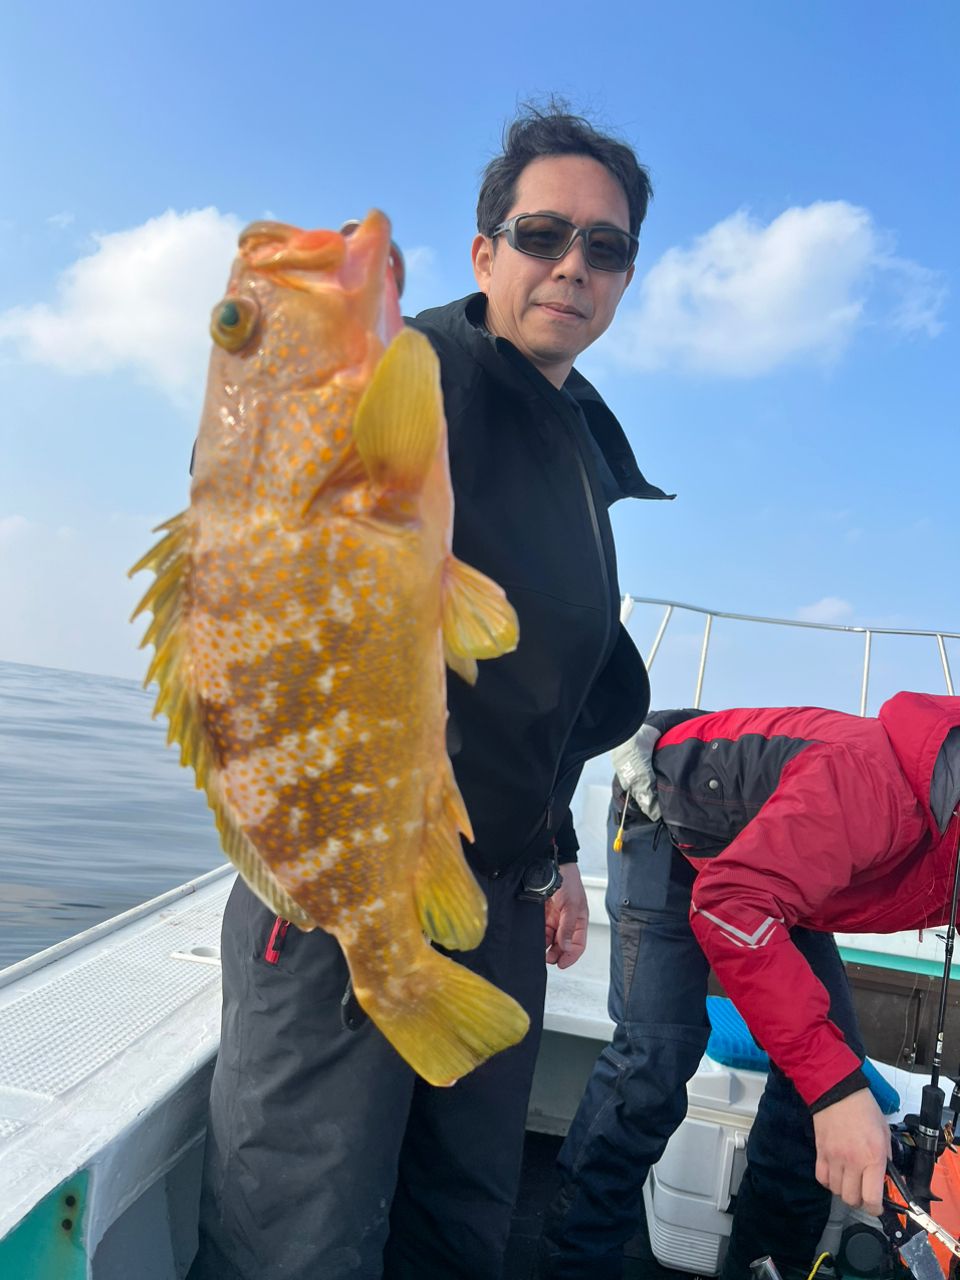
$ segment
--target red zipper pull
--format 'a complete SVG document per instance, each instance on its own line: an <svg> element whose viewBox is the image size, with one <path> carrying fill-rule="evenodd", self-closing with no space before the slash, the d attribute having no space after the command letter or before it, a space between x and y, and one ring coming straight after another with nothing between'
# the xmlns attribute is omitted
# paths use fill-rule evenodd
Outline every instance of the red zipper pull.
<svg viewBox="0 0 960 1280"><path fill-rule="evenodd" d="M274 922L264 953L264 961L275 966L278 962L285 938L290 925L289 921L277 915Z"/></svg>

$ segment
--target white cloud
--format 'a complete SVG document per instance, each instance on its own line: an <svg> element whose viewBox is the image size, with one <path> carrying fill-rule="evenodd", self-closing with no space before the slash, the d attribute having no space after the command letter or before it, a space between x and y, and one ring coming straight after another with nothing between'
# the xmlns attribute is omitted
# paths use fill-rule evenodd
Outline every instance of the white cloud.
<svg viewBox="0 0 960 1280"><path fill-rule="evenodd" d="M0 343L12 344L21 358L73 374L107 373L130 368L178 401L194 401L204 384L210 344L207 329L209 311L224 289L242 223L233 216L208 208L181 214L171 210L129 230L94 236L97 250L73 263L59 278L56 302L22 306L0 313ZM402 306L408 315L445 300L436 251L427 245L405 249L406 285ZM63 229L74 216L63 212L47 218L48 223Z"/></svg>
<svg viewBox="0 0 960 1280"><path fill-rule="evenodd" d="M840 598L827 596L812 604L798 608L795 614L798 620L807 622L840 623L852 616L854 607L848 602Z"/></svg>
<svg viewBox="0 0 960 1280"><path fill-rule="evenodd" d="M132 229L96 236L96 251L72 264L59 278L56 302L15 308L0 315L0 338L15 346L22 358L70 373L106 373L131 368L176 399L202 388L209 351L207 320L211 307L223 291L241 224L235 217L208 208L181 214L171 210Z"/></svg>
<svg viewBox="0 0 960 1280"><path fill-rule="evenodd" d="M639 306L624 311L618 325L604 345L627 366L643 370L671 368L742 377L762 375L787 362L800 359L828 362L840 356L858 329L867 324L882 324L905 334L936 335L942 327L938 318L947 292L938 273L894 255L891 238L877 228L869 212L841 200L789 208L766 226L743 209L715 225L688 246L669 249L639 282Z"/></svg>
<svg viewBox="0 0 960 1280"><path fill-rule="evenodd" d="M939 317L947 298L948 290L940 273L908 260L891 255L876 262L878 272L889 272L893 294L888 311L888 324L906 334L923 333L932 337L940 333L944 327Z"/></svg>
<svg viewBox="0 0 960 1280"><path fill-rule="evenodd" d="M75 219L75 214L64 211L49 216L46 220L48 224L58 229L62 230L71 225Z"/></svg>
<svg viewBox="0 0 960 1280"><path fill-rule="evenodd" d="M16 514L0 517L0 546L10 543L29 528L29 523L24 516Z"/></svg>

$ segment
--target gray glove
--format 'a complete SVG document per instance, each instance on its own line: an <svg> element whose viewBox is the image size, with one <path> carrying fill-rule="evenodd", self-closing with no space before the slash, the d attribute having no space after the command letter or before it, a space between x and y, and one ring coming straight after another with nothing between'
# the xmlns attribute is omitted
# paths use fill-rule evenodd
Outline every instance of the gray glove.
<svg viewBox="0 0 960 1280"><path fill-rule="evenodd" d="M644 724L632 739L612 751L612 760L621 785L647 817L655 822L662 817L657 793L657 785L652 763L653 752L661 733L652 725Z"/></svg>

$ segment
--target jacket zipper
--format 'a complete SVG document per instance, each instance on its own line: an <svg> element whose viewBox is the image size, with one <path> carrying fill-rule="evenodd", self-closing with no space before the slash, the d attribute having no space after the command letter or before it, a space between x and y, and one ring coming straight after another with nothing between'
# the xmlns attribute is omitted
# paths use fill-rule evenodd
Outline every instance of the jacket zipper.
<svg viewBox="0 0 960 1280"><path fill-rule="evenodd" d="M274 921L263 957L266 963L273 965L278 964L290 922L278 915Z"/></svg>
<svg viewBox="0 0 960 1280"><path fill-rule="evenodd" d="M564 429L573 442L575 455L600 562L601 578L605 602L609 605L610 585L604 550L594 498L584 460L580 441L576 432L566 420L562 414L558 414ZM602 665L610 637L610 619L608 608L604 608L605 630L599 657L594 665L590 679L571 719L558 754L543 822L545 829L549 831L553 816L553 802L560 775L560 766L566 746ZM524 849L534 840L541 826L540 821L525 843Z"/></svg>

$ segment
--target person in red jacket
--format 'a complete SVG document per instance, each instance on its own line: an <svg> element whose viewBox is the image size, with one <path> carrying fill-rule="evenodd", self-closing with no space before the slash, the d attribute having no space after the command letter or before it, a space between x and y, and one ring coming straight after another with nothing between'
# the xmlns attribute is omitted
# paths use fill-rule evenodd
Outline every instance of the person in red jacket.
<svg viewBox="0 0 960 1280"><path fill-rule="evenodd" d="M805 1141L816 1141L815 1179L846 1202L879 1214L890 1131L863 1077L863 1057L839 962L826 955L834 931L883 933L934 926L947 920L960 825L960 698L904 692L888 700L873 719L817 708L772 708L654 712L634 739L614 753L623 810L644 825L661 824L694 873L687 881L690 927L702 952L787 1087L791 1084L808 1112ZM672 1057L655 1046L664 1016L641 1013L617 1053L612 1074L600 1059L559 1158L566 1183L549 1211L541 1256L541 1276L601 1275L599 1259L619 1227L600 1220L630 1199L609 1177L622 1146L644 1151L647 1164L654 1162L670 1134L638 1099L656 1075L679 1074L684 1082L696 1065L696 1053ZM640 1004L666 1000L687 971L669 960L661 937L657 995L651 998L632 976L634 1010L614 1020L628 1023ZM631 972L649 978L653 951L643 957L655 913L648 913L629 948ZM827 1215L812 1196L800 1212ZM644 845L654 875L656 840ZM677 1081L655 1081L666 1099ZM658 1145L642 1141L644 1132L658 1130ZM672 1027L660 1039L677 1042L681 1035ZM731 1278L749 1258L724 1269ZM683 1117L682 1103L671 1118L673 1128Z"/></svg>

